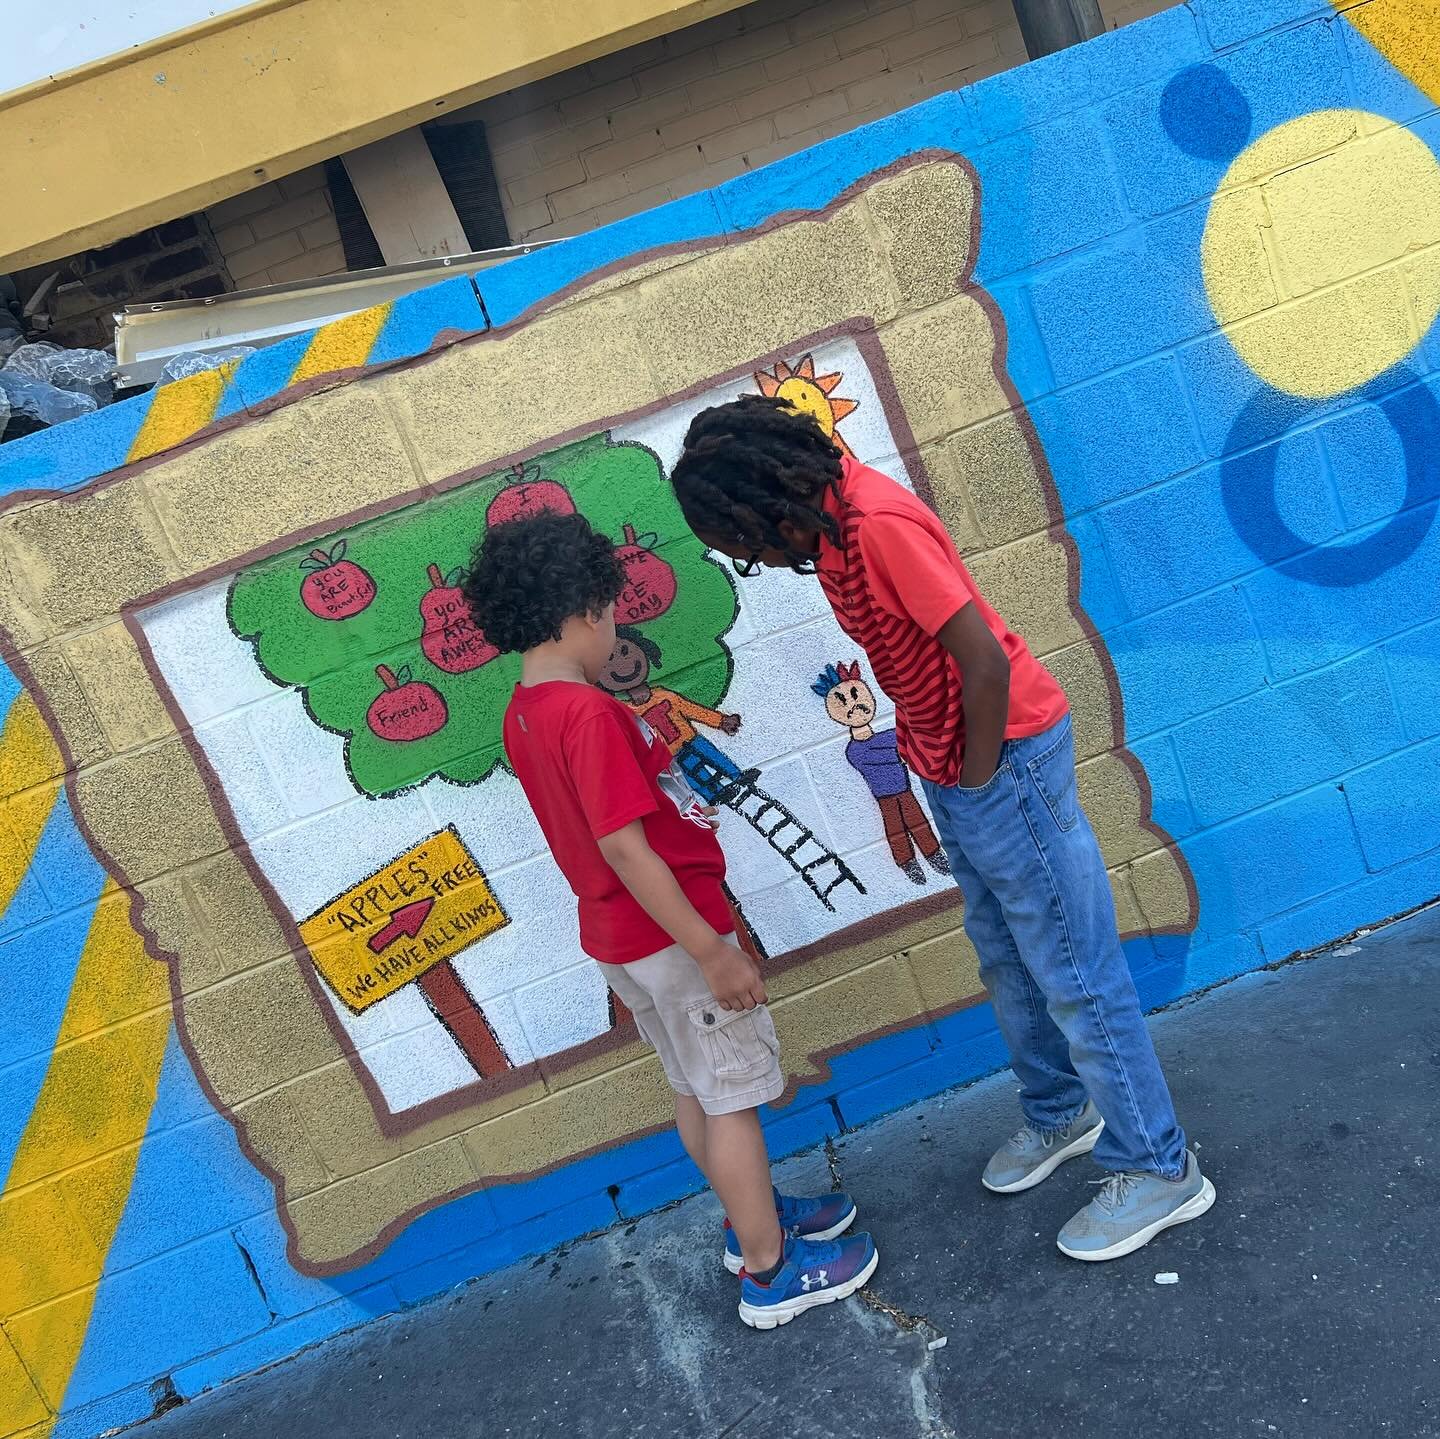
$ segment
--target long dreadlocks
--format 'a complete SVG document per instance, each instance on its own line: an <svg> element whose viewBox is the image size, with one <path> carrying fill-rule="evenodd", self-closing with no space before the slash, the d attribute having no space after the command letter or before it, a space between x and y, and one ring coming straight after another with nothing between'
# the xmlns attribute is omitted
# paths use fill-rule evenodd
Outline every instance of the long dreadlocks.
<svg viewBox="0 0 1440 1439"><path fill-rule="evenodd" d="M841 453L812 417L791 408L781 399L750 395L703 411L693 419L686 435L682 454L671 474L672 483L688 525L699 534L732 537L737 544L755 552L771 549L785 553L793 570L813 572L813 556L793 554L778 527L785 520L802 530L823 532L835 545L840 543L840 524L820 507L826 489L837 495L841 469Z"/></svg>

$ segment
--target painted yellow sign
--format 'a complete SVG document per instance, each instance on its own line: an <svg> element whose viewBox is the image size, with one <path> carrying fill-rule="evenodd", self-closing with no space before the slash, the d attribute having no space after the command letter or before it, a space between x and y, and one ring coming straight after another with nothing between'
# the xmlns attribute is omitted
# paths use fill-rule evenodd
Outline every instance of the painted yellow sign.
<svg viewBox="0 0 1440 1439"><path fill-rule="evenodd" d="M453 825L408 850L299 923L299 932L319 973L351 1011L360 1013L511 922Z"/></svg>

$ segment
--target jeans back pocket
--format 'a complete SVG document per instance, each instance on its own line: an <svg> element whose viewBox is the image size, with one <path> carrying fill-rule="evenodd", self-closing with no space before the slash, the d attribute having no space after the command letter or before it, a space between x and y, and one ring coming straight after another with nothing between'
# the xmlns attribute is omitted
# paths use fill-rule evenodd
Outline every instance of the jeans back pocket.
<svg viewBox="0 0 1440 1439"><path fill-rule="evenodd" d="M1079 815L1072 731L1067 720L1063 725L1063 732L1050 747L1029 762L1027 768L1032 780L1061 832L1068 832L1077 824Z"/></svg>

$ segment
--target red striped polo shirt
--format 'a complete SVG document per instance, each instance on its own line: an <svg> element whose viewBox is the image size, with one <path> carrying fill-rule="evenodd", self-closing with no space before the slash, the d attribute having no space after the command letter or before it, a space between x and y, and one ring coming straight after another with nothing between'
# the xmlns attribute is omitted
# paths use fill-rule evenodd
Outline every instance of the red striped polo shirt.
<svg viewBox="0 0 1440 1439"><path fill-rule="evenodd" d="M1067 699L1057 682L979 592L939 517L911 492L882 473L845 456L838 500L827 491L823 507L840 522L842 542L839 548L822 536L817 573L842 630L864 649L880 686L896 705L899 752L916 775L945 786L958 783L964 756L965 729L960 668L935 636L967 604L974 604L1006 653L1011 667L1006 739L1029 737L1050 728L1068 712Z"/></svg>

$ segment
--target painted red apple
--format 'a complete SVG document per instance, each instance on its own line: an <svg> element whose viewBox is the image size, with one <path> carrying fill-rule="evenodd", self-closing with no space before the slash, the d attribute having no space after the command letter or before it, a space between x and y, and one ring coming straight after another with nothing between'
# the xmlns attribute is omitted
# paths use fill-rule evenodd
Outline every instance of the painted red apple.
<svg viewBox="0 0 1440 1439"><path fill-rule="evenodd" d="M518 519L529 518L545 513L568 515L575 513L575 505L568 491L557 482L540 479L538 470L516 466L516 479L498 493L487 510L487 525L492 528Z"/></svg>
<svg viewBox="0 0 1440 1439"><path fill-rule="evenodd" d="M446 673L459 674L478 669L499 655L499 650L487 640L483 632L476 624L458 583L459 571L445 577L437 565L428 566L428 574L432 588L420 600L420 609L423 625L421 645L428 660Z"/></svg>
<svg viewBox="0 0 1440 1439"><path fill-rule="evenodd" d="M375 670L384 687L367 711L367 723L372 732L384 741L411 742L425 738L439 731L448 721L448 712L442 695L430 684L412 679L409 667L403 667L397 672L382 663Z"/></svg>
<svg viewBox="0 0 1440 1439"><path fill-rule="evenodd" d="M616 623L631 625L654 619L668 610L676 597L677 583L673 568L653 551L658 539L654 533L637 537L633 526L627 525L623 528L624 544L616 549L616 554L626 573L626 583L617 601L615 615Z"/></svg>
<svg viewBox="0 0 1440 1439"><path fill-rule="evenodd" d="M347 542L342 538L329 551L319 548L312 550L300 567L307 572L301 586L302 600L308 610L319 618L335 621L343 620L364 611L376 596L376 585L370 575L355 562L345 559Z"/></svg>

